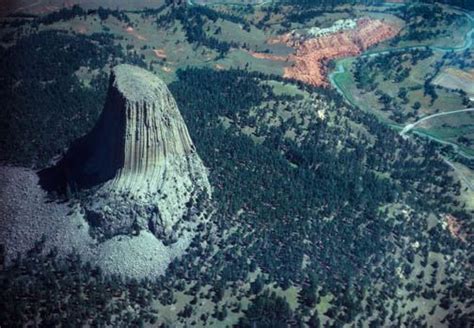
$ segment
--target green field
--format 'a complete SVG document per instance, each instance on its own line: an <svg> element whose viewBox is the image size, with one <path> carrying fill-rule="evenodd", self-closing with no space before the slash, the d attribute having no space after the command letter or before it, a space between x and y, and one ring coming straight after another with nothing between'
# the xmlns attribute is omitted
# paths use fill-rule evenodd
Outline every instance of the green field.
<svg viewBox="0 0 474 328"><path fill-rule="evenodd" d="M451 65L453 61L445 58L442 53L434 52L433 54L413 65L410 56L401 53L391 58L387 68L379 68L376 63L384 63L386 55L382 54L376 57L367 57L363 59L367 63L360 66L356 65L361 59L350 58L337 61L338 66L333 76L333 80L348 101L356 107L374 114L387 123L401 127L427 116L434 114L472 107L472 102L470 102L468 96L456 90L439 87L430 82L430 87L433 93L426 92L425 81L432 78L436 70L442 71L443 67ZM474 137L472 130L474 122L474 116L467 114L461 114L450 116L445 116L428 121L416 129L442 140L459 145L462 150L472 154L471 144ZM399 82L399 74L390 68L397 65L399 71L406 70L409 74ZM458 138L463 137L468 138L467 144L460 144ZM386 98L388 102L383 101L382 96Z"/></svg>

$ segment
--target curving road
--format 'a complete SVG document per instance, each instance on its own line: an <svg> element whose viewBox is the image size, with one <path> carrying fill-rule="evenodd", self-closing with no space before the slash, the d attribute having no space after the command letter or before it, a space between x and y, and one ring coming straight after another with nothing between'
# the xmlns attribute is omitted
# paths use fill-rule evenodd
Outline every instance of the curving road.
<svg viewBox="0 0 474 328"><path fill-rule="evenodd" d="M462 10L458 10L461 12L467 17L471 24L471 29L466 34L462 45L450 47L441 47L430 45L421 45L395 48L391 48L380 50L367 51L357 57L372 57L380 55L388 54L392 52L400 52L418 49L430 49L437 52L461 52L472 47L473 45L474 29L474 19L469 12ZM336 62L336 68L329 76L329 80L331 84L344 98L347 102L355 107L360 108L346 93L335 80L335 76L345 73L345 69L341 62L342 59ZM473 107L468 109L465 109L441 113L431 115L404 127L396 125L395 126L402 129L401 135L404 135L421 122L437 116L448 115L461 112L472 111ZM457 151L458 145L441 140L429 135L416 131L416 133L434 141L452 145ZM459 153L461 156L472 159L473 157L460 152Z"/></svg>
<svg viewBox="0 0 474 328"><path fill-rule="evenodd" d="M368 51L360 55L360 57L370 57L387 54L391 52L396 52L407 51L415 49L430 49L439 52L461 52L472 47L474 34L474 19L468 12L461 10L471 23L471 28L465 35L463 44L459 46L449 47L441 47L426 45L421 45L409 47L392 48L375 51ZM405 126L391 125L397 128L402 128L400 135L404 136L419 124L432 118L464 112L469 112L474 111L474 108L466 108L468 109L463 109L440 113L430 115ZM336 64L336 68L329 76L330 83L343 97L348 103L357 108L360 107L346 93L338 84L334 78L336 75L345 73L345 68L340 59ZM417 134L442 144L447 144L453 146L455 151L461 156L470 159L474 159L474 156L470 156L460 151L458 145L426 134L420 131L413 131ZM474 183L469 179L451 162L448 159L444 158L444 162L453 169L458 176L466 185L471 191L474 191Z"/></svg>
<svg viewBox="0 0 474 328"><path fill-rule="evenodd" d="M468 109L463 109L446 112L443 112L434 114L424 117L417 121L413 123L408 124L401 130L400 135L403 136L416 126L421 123L428 120L436 117L449 115L464 112L469 112L474 111L474 108L466 108Z"/></svg>

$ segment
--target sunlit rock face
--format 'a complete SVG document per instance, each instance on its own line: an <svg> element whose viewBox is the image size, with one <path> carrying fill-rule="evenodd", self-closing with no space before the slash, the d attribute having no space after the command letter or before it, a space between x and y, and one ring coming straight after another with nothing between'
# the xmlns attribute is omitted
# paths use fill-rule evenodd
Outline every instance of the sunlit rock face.
<svg viewBox="0 0 474 328"><path fill-rule="evenodd" d="M165 83L156 76L144 69L128 65L119 65L112 69L106 103L98 122L90 133L76 142L61 162L71 189L90 190L85 207L86 215L97 236L105 239L121 234L132 234L144 229L151 231L155 236L164 241L171 242L175 241L183 227L183 222L189 222L199 215L199 206L209 198L210 186L207 177L207 171L196 151L175 101Z"/></svg>

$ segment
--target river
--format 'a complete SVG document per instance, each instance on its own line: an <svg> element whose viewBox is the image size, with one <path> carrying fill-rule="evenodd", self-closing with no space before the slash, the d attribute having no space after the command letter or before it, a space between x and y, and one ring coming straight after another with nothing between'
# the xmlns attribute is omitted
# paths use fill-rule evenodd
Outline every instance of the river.
<svg viewBox="0 0 474 328"><path fill-rule="evenodd" d="M356 57L348 57L342 58L336 61L336 68L329 76L329 80L331 84L344 98L348 103L357 108L361 108L352 98L348 91L344 90L336 81L335 76L345 73L345 68L343 65L342 61L351 58L370 57L388 54L392 52L400 52L418 49L426 49L428 48L435 52L461 52L472 47L473 42L474 26L474 19L469 12L459 9L469 20L471 28L466 34L462 45L450 47L440 47L432 45L421 45L402 47L397 47L378 50L369 50ZM459 149L458 145L442 140L422 132L413 130L417 134L440 143L452 145L457 153L462 156L473 160L474 157L466 154ZM401 130L403 135L404 134L412 129L416 123L412 123L405 126L394 124L390 124L390 126ZM431 115L428 117L423 118L417 122L420 122L439 115ZM467 110L452 111L454 112L462 112Z"/></svg>

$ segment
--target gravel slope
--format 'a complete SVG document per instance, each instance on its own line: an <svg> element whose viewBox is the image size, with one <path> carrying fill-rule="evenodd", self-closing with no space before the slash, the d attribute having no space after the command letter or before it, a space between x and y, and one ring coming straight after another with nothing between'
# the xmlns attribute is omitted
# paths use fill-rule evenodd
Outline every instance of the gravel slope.
<svg viewBox="0 0 474 328"><path fill-rule="evenodd" d="M174 245L166 246L150 233L142 231L137 237L117 236L102 243L98 243L90 236L88 223L84 219L78 204L51 202L38 183L39 179L35 172L29 169L14 167L0 167L0 243L5 245L5 258L7 266L17 254L23 254L34 246L34 243L44 235L46 238L45 249L56 247L60 256L64 256L74 251L78 252L83 260L99 265L106 273L115 274L140 279L146 277L150 278L163 274L170 262L184 253L193 237L192 229L188 230Z"/></svg>

